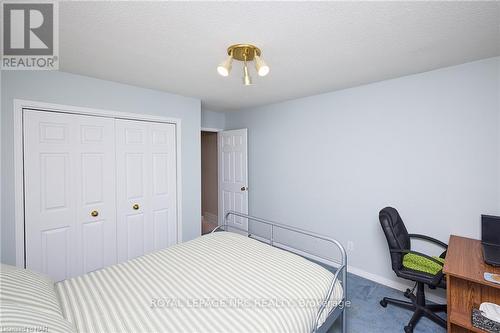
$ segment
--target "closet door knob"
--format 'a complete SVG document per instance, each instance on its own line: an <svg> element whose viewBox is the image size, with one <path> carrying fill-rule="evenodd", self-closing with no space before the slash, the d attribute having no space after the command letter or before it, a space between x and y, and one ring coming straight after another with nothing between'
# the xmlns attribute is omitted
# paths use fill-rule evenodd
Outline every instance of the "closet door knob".
<svg viewBox="0 0 500 333"><path fill-rule="evenodd" d="M242 191L246 191L248 188L244 186L243 187L242 186L240 190Z"/></svg>
<svg viewBox="0 0 500 333"><path fill-rule="evenodd" d="M97 210L92 211L90 214L92 217L97 217L99 214Z"/></svg>
<svg viewBox="0 0 500 333"><path fill-rule="evenodd" d="M138 210L140 208L139 203L138 205L137 203L132 206L132 207L134 210Z"/></svg>

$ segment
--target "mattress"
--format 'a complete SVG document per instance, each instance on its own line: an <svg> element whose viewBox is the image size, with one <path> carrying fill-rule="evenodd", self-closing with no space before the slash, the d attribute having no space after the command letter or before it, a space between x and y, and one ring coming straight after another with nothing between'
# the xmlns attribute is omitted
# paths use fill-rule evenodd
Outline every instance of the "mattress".
<svg viewBox="0 0 500 333"><path fill-rule="evenodd" d="M74 324L78 332L132 332L136 333L171 332L312 332L320 303L325 298L334 275L324 268L299 256L235 233L225 232L215 232L175 246L97 271L57 283L56 289L65 318ZM329 312L341 301L343 292L340 282L335 285L333 294L321 321L325 320Z"/></svg>

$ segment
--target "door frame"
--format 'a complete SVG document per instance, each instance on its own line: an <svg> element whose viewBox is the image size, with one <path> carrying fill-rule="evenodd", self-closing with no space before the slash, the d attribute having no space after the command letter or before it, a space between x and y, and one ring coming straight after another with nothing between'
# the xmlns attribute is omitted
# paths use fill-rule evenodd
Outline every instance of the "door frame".
<svg viewBox="0 0 500 333"><path fill-rule="evenodd" d="M200 132L212 132L216 133L224 131L224 129L217 128L201 127Z"/></svg>
<svg viewBox="0 0 500 333"><path fill-rule="evenodd" d="M181 119L153 115L133 113L67 105L27 100L19 99L14 99L13 117L14 123L14 194L15 206L14 210L15 234L15 265L19 267L25 267L25 235L24 224L25 220L24 211L24 159L23 142L24 138L23 123L23 109L27 108L41 111L104 117L108 118L112 118L158 122L167 123L176 125L176 153L177 213L177 242L182 242L182 196L181 129Z"/></svg>

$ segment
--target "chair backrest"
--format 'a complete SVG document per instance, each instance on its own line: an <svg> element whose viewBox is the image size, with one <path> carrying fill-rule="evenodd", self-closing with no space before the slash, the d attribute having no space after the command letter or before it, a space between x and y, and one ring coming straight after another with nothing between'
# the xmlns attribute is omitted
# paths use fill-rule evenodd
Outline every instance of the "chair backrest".
<svg viewBox="0 0 500 333"><path fill-rule="evenodd" d="M390 250L410 250L410 238L406 228L397 210L391 207L386 207L381 210L379 214L379 219ZM398 253L391 253L392 270L400 270L402 267L402 254Z"/></svg>

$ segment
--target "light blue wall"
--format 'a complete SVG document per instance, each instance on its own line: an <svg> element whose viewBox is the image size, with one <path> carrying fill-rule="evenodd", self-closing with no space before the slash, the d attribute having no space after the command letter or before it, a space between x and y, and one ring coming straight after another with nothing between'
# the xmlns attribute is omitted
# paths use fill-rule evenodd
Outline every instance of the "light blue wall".
<svg viewBox="0 0 500 333"><path fill-rule="evenodd" d="M500 214L500 156L499 57L485 60L349 89L226 114L226 129L248 128L249 144L249 205L251 214L283 222L337 238L345 244L349 241L354 241L354 249L350 254L350 265L388 279L393 279L386 242L378 221L378 211L386 205L397 206L410 232L428 234L447 242L450 233L478 238L480 234L480 213ZM319 251L328 256L326 248L295 239L303 246L317 246Z"/></svg>
<svg viewBox="0 0 500 333"><path fill-rule="evenodd" d="M202 109L201 116L201 127L203 128L220 129L225 129L226 122L225 117L225 113L221 112L217 112L205 109Z"/></svg>
<svg viewBox="0 0 500 333"><path fill-rule="evenodd" d="M2 179L2 197L1 234L2 262L13 263L15 258L14 223L14 175L13 152L13 98L61 104L137 113L141 113L178 118L182 119L182 195L183 239L188 240L200 235L200 213L201 209L200 194L200 115L201 105L200 100L147 89L60 72L38 71L2 71L1 103Z"/></svg>

